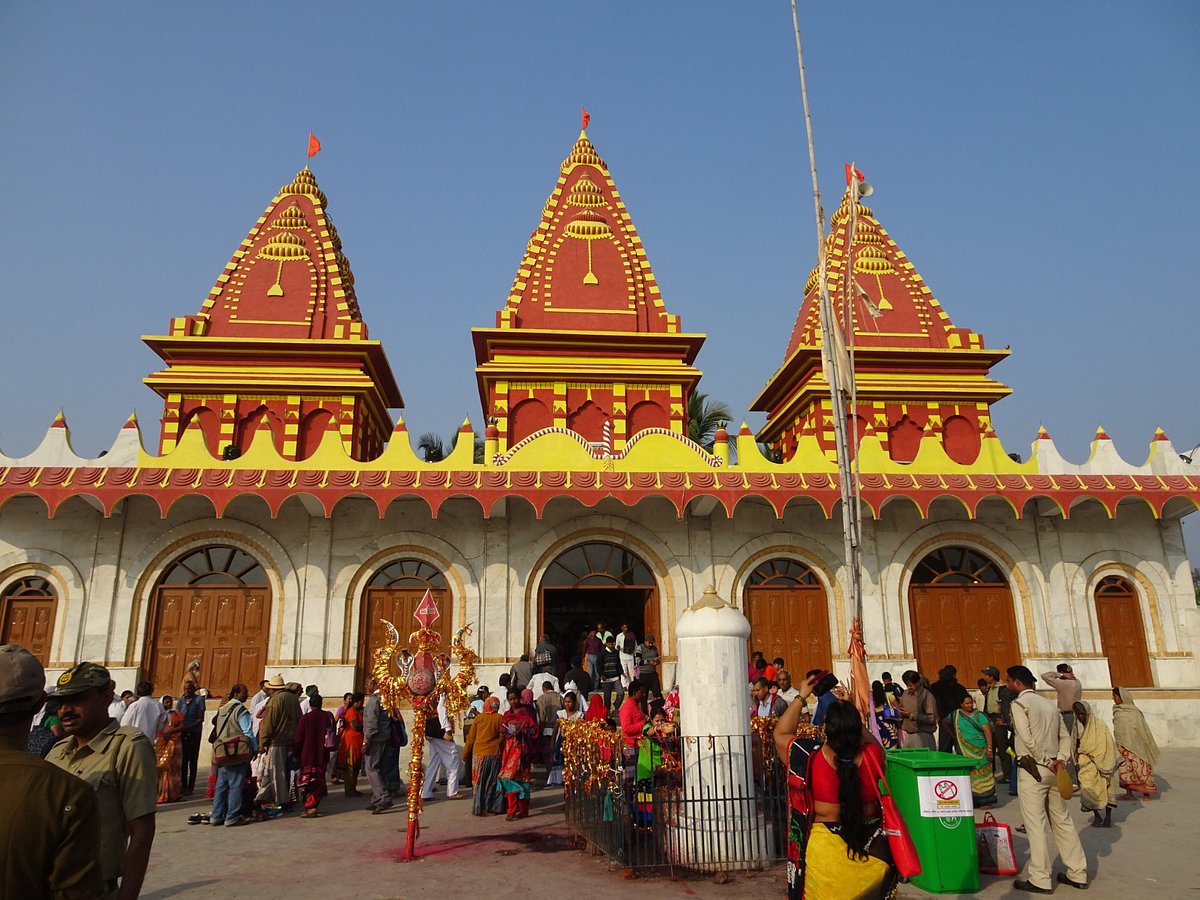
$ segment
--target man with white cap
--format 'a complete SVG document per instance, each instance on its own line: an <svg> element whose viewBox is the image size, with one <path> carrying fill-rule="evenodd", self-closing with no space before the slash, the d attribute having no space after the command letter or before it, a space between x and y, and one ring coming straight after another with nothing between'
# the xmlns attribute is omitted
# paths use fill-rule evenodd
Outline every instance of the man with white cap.
<svg viewBox="0 0 1200 900"><path fill-rule="evenodd" d="M56 745L47 756L47 761L83 779L94 789L99 802L101 833L99 859L108 892L119 900L133 900L140 893L154 839L158 775L153 743L139 729L120 725L107 714L115 688L107 667L83 661L61 675L49 697L59 700L61 725L68 737Z"/></svg>
<svg viewBox="0 0 1200 900"><path fill-rule="evenodd" d="M45 675L41 663L25 649L12 644L0 646L0 845L7 851L0 858L0 883L6 896L33 898L102 896L107 891L99 863L100 831L99 806L94 792L85 782L26 751L25 744L33 716L45 700Z"/></svg>

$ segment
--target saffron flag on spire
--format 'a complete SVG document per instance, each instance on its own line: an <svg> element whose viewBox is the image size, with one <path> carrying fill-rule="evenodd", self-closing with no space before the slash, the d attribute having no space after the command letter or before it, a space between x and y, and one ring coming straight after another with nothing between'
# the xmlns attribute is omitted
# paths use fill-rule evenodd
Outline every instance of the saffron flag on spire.
<svg viewBox="0 0 1200 900"><path fill-rule="evenodd" d="M854 178L861 183L865 180L865 175L859 170L849 163L845 163L845 167L846 183L848 187Z"/></svg>
<svg viewBox="0 0 1200 900"><path fill-rule="evenodd" d="M581 130L585 131L588 126L591 117L590 114L585 107L581 107Z"/></svg>
<svg viewBox="0 0 1200 900"><path fill-rule="evenodd" d="M321 149L321 144L317 137L310 131L308 141L308 146L307 155L309 159L317 155Z"/></svg>

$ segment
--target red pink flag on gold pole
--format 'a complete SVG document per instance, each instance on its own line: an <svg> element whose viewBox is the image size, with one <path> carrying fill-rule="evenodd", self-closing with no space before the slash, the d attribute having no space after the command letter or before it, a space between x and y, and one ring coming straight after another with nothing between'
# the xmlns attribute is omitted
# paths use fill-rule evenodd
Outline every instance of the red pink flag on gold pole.
<svg viewBox="0 0 1200 900"><path fill-rule="evenodd" d="M310 158L314 157L321 151L321 144L317 137L310 130L308 141L307 157Z"/></svg>

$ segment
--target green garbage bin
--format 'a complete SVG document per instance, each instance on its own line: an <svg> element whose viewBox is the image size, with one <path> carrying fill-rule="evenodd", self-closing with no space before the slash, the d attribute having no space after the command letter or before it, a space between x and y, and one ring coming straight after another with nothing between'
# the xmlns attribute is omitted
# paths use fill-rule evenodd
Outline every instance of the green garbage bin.
<svg viewBox="0 0 1200 900"><path fill-rule="evenodd" d="M924 749L902 749L887 752L886 776L890 789L910 831L922 865L922 873L909 882L930 893L966 893L978 891L980 885L970 775L973 763L961 756Z"/></svg>

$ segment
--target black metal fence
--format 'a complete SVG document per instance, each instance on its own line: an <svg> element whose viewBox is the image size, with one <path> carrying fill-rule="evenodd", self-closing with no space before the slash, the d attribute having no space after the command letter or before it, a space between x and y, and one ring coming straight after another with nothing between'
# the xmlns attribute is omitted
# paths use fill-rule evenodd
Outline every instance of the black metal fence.
<svg viewBox="0 0 1200 900"><path fill-rule="evenodd" d="M637 750L622 750L618 733L590 733L588 752L569 753L564 771L566 819L571 830L623 867L637 869L656 868L710 871L764 868L785 858L788 819L786 772L768 736L766 744L757 736L670 737L658 743L656 756L643 751L640 769Z"/></svg>

